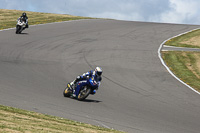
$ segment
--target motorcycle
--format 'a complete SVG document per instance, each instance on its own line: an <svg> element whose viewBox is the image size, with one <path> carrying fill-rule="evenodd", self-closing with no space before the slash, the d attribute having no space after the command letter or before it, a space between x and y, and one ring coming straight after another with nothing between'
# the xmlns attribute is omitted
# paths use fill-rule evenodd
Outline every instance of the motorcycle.
<svg viewBox="0 0 200 133"><path fill-rule="evenodd" d="M26 23L24 21L18 20L16 26L16 34L21 34L21 32L25 29L26 25Z"/></svg>
<svg viewBox="0 0 200 133"><path fill-rule="evenodd" d="M93 77L89 78L88 79L77 82L75 85L70 85L70 83L68 83L66 88L65 88L63 93L64 97L74 97L78 99L76 100L82 101L86 99L89 95L90 94L94 95L95 94L98 87L98 85L96 81L95 81ZM72 95L74 94L73 90L75 90L75 92L76 96ZM80 89L78 93L78 88L80 88Z"/></svg>

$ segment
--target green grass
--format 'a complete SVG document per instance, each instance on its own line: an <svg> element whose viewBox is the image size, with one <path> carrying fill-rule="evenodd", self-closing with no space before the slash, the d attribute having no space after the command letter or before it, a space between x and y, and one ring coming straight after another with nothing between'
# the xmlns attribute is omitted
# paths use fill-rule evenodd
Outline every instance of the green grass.
<svg viewBox="0 0 200 133"><path fill-rule="evenodd" d="M199 91L200 91L200 69L199 65L200 59L200 52L188 52L172 51L168 51L166 52L162 52L162 57L166 64L175 75L187 84L194 88L195 89Z"/></svg>
<svg viewBox="0 0 200 133"><path fill-rule="evenodd" d="M200 29L196 30L190 32L186 34L184 34L182 35L171 39L166 42L165 45L172 46L181 47L196 48L200 48L200 46L189 45L184 43L182 43L191 39L191 38L200 36Z"/></svg>
<svg viewBox="0 0 200 133"><path fill-rule="evenodd" d="M1 105L0 106L0 132L2 133L13 132L36 132L34 133L42 132L46 133L47 132L52 132L52 133L56 132L63 133L65 132L70 133L86 133L90 132L95 133L120 133L120 131L109 129L82 123L69 120L57 117L42 114L23 110L5 106ZM74 20L85 19L92 19L92 18L67 15L53 14L48 13L30 12L26 11L27 14L29 18L29 25L41 24L54 22L58 22ZM10 28L12 28L16 26L16 22L17 18L25 11L23 11L0 9L0 30Z"/></svg>

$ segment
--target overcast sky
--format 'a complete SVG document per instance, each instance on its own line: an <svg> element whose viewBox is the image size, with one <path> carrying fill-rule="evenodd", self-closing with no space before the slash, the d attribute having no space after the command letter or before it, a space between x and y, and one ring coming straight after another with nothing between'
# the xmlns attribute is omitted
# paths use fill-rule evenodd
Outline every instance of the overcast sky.
<svg viewBox="0 0 200 133"><path fill-rule="evenodd" d="M154 22L168 23L191 24L196 24L200 25L200 0L0 0L0 9L13 9L30 11L43 12L63 14L69 14L79 16L95 17L102 18L109 18L121 20L137 21Z"/></svg>

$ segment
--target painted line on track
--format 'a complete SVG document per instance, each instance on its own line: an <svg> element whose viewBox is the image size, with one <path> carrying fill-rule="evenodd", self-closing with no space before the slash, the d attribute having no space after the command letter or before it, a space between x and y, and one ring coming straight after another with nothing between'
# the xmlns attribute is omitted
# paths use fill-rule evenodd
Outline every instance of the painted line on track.
<svg viewBox="0 0 200 133"><path fill-rule="evenodd" d="M12 28L4 29L0 30L1 31L5 31L15 29L16 27Z"/></svg>
<svg viewBox="0 0 200 133"><path fill-rule="evenodd" d="M164 44L169 40L176 37L183 35L196 30L200 29L200 28L196 28L196 29L191 30L177 35L172 37L168 39L163 42L162 43L159 48L158 51L158 56L162 64L173 77L183 84L189 88L193 91L200 95L200 92L199 92L184 82L175 75L174 74L165 63L163 59L162 58L161 54L161 50Z"/></svg>

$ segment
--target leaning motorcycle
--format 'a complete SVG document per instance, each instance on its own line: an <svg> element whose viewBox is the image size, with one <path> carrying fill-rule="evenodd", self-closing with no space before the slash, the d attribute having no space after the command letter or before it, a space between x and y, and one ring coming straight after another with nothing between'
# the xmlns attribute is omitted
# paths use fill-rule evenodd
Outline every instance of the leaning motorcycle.
<svg viewBox="0 0 200 133"><path fill-rule="evenodd" d="M21 34L21 32L25 29L26 25L27 24L23 21L18 20L16 26L16 34Z"/></svg>
<svg viewBox="0 0 200 133"><path fill-rule="evenodd" d="M68 83L66 88L65 88L63 93L64 97L73 97L73 90L77 90L78 87L80 87L80 88L79 92L75 92L76 96L74 97L78 99L76 100L82 101L86 99L89 95L90 94L95 94L94 92L97 90L98 86L97 82L95 81L93 77L89 78L88 79L77 82L75 85L70 85L70 83Z"/></svg>

